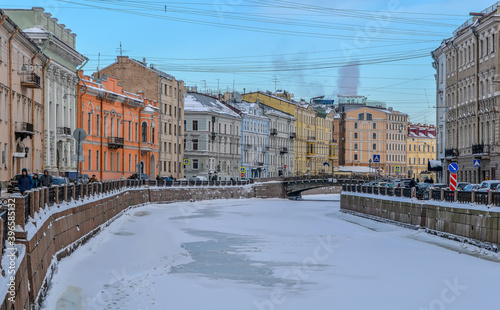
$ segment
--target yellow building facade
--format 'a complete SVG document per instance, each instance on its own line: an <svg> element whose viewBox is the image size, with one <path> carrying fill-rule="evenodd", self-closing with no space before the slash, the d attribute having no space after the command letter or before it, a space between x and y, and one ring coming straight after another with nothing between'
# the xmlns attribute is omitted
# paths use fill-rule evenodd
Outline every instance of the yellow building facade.
<svg viewBox="0 0 500 310"><path fill-rule="evenodd" d="M436 181L435 172L428 172L428 166L429 160L435 160L436 156L436 128L431 125L410 124L408 127L407 148L408 166L409 170L407 176L417 179L422 182L429 177Z"/></svg>
<svg viewBox="0 0 500 310"><path fill-rule="evenodd" d="M328 173L334 166L338 165L338 152L337 141L334 137L334 130L335 112L332 110L325 111L320 109L315 109L309 105L303 105L292 101L269 93L257 92L242 94L243 100L249 102L260 102L273 108L295 116L295 131L294 148L295 158L293 167L296 175L303 175L307 174L314 175L324 172Z"/></svg>

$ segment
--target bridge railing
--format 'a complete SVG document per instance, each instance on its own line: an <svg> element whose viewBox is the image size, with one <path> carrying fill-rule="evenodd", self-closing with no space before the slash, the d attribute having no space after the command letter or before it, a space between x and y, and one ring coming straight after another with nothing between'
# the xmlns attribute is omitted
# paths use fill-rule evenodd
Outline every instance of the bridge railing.
<svg viewBox="0 0 500 310"><path fill-rule="evenodd" d="M500 192L492 191L487 192L481 191L470 191L472 192L458 190L454 191L447 189L429 189L426 195L420 194L417 197L417 188L395 188L361 185L356 182L345 182L342 186L342 191L347 192L366 194L370 194L378 196L387 196L411 198L426 199L431 199L437 201L443 201L453 203L461 203L466 204L473 203L479 205L491 205L500 207Z"/></svg>

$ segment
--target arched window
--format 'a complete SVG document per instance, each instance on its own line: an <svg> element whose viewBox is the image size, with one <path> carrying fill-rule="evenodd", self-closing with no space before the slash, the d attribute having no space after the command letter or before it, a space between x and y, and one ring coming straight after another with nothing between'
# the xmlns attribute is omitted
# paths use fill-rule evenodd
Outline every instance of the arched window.
<svg viewBox="0 0 500 310"><path fill-rule="evenodd" d="M143 122L141 126L142 126L141 134L142 136L142 140L140 141L144 142L147 142L147 134L148 130L147 127L147 123L145 122Z"/></svg>

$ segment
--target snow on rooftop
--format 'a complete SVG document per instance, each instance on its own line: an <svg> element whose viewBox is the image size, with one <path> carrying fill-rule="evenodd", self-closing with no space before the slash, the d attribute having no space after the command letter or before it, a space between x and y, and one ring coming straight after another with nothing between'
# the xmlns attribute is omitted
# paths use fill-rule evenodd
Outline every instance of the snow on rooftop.
<svg viewBox="0 0 500 310"><path fill-rule="evenodd" d="M213 113L220 114L232 117L240 118L239 114L234 111L230 108L225 105L218 100L212 97L196 93L188 93L187 97L184 100L184 110L188 112L209 112Z"/></svg>

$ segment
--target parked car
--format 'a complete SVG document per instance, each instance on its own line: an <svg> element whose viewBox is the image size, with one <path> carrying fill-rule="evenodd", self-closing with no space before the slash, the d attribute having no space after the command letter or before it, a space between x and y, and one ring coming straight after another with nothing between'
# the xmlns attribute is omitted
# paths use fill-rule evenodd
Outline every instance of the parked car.
<svg viewBox="0 0 500 310"><path fill-rule="evenodd" d="M426 200L430 199L429 194L429 188L430 188L432 184L431 183L427 183L423 182L417 184L417 193L416 195L417 199L421 199Z"/></svg>
<svg viewBox="0 0 500 310"><path fill-rule="evenodd" d="M149 176L146 174L139 174L135 173L133 174L126 179L134 179L149 180Z"/></svg>
<svg viewBox="0 0 500 310"><path fill-rule="evenodd" d="M189 181L207 181L208 179L206 177L202 176L194 176L190 178Z"/></svg>
<svg viewBox="0 0 500 310"><path fill-rule="evenodd" d="M500 180L490 180L486 181L483 181L480 185L479 189L477 189L477 191L482 192L486 192L494 190L496 190L500 184Z"/></svg>
<svg viewBox="0 0 500 310"><path fill-rule="evenodd" d="M412 179L402 179L398 185L398 188L410 188L410 183Z"/></svg>
<svg viewBox="0 0 500 310"><path fill-rule="evenodd" d="M457 185L457 190L463 190L465 186L469 185L471 183L467 182L458 182Z"/></svg>
<svg viewBox="0 0 500 310"><path fill-rule="evenodd" d="M53 185L58 185L58 186L70 184L70 182L68 178L66 177L53 176Z"/></svg>
<svg viewBox="0 0 500 310"><path fill-rule="evenodd" d="M474 190L477 190L480 186L480 184L469 184L465 186L462 190L463 191L470 192Z"/></svg>
<svg viewBox="0 0 500 310"><path fill-rule="evenodd" d="M432 185L428 187L430 188L428 189L439 190L444 188L445 190L448 186L448 184L442 183L438 183L434 184L430 184Z"/></svg>

